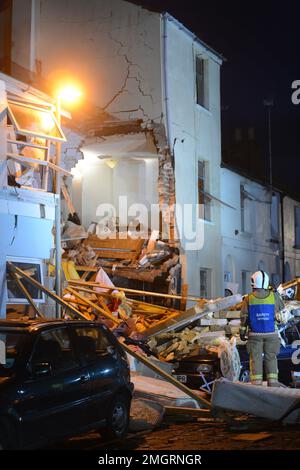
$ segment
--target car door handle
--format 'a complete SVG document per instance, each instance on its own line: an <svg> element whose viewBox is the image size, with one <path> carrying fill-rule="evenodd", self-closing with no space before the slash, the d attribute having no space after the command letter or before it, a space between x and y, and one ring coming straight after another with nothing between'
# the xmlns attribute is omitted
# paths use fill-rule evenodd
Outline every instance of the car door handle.
<svg viewBox="0 0 300 470"><path fill-rule="evenodd" d="M80 383L85 383L89 380L89 376L87 375L82 375L80 378Z"/></svg>

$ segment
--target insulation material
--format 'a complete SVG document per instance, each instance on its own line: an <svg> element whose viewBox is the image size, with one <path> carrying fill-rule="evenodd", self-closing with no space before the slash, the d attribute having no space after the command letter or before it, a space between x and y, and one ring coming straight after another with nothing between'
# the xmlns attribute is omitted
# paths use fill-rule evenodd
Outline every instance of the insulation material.
<svg viewBox="0 0 300 470"><path fill-rule="evenodd" d="M283 423L295 424L300 422L300 390L288 388L259 386L243 383L231 382L225 379L219 379L214 384L212 396L212 404L213 408L220 408L235 411L273 420L280 420L284 418ZM284 417L290 410L294 410L285 419Z"/></svg>
<svg viewBox="0 0 300 470"><path fill-rule="evenodd" d="M193 408L199 408L199 403L195 400L190 397L173 385L168 382L153 378L135 375L131 377L131 380L134 384L134 397L139 398L145 398L156 402L166 406L173 406Z"/></svg>

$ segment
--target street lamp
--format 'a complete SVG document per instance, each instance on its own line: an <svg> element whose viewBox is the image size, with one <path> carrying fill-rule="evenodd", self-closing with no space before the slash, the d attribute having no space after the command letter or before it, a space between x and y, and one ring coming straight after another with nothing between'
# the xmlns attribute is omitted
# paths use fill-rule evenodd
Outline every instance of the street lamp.
<svg viewBox="0 0 300 470"><path fill-rule="evenodd" d="M62 293L61 270L61 196L61 174L57 171L55 182L56 203L55 208L55 264L56 286L56 293L60 298ZM56 99L56 116L59 126L61 126L61 109L62 103L71 104L75 103L79 99L82 94L79 89L72 85L67 85L59 90ZM60 167L61 157L61 141L56 141L56 165ZM56 302L56 317L61 318L61 306Z"/></svg>

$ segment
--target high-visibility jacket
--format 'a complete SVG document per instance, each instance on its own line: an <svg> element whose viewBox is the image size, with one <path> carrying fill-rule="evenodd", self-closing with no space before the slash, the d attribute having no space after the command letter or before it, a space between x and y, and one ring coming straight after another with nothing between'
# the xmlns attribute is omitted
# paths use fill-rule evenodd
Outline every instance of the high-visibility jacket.
<svg viewBox="0 0 300 470"><path fill-rule="evenodd" d="M249 322L250 328L253 333L275 333L276 330L275 325L275 297L273 292L270 292L268 296L264 299L258 298L253 294L249 294Z"/></svg>

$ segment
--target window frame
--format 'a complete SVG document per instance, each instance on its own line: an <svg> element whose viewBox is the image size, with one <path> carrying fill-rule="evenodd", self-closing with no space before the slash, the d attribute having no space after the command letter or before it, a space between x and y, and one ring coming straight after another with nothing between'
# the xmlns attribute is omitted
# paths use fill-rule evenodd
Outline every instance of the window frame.
<svg viewBox="0 0 300 470"><path fill-rule="evenodd" d="M200 294L199 297L207 299L210 299L211 297L212 276L212 269L203 267L200 267L199 274L200 287L199 285ZM206 288L205 286L206 295L204 295L202 294L201 283L201 273L205 273L206 277Z"/></svg>
<svg viewBox="0 0 300 470"><path fill-rule="evenodd" d="M209 61L206 57L201 54L196 54L195 57L195 99L197 106L209 111L209 86L208 82L209 74ZM202 73L198 73L198 65L201 61L202 67ZM200 99L200 95L199 91L200 79L201 81L201 89L202 99Z"/></svg>
<svg viewBox="0 0 300 470"><path fill-rule="evenodd" d="M51 370L51 374L50 377L54 377L71 372L77 369L80 369L83 365L81 358L79 355L74 341L72 329L67 325L58 325L50 328L45 329L38 331L32 346L30 355L28 359L26 369L29 370L28 366L32 363L32 359L34 355L38 342L42 335L52 333L56 330L63 329L67 331L74 356L75 360L76 360L77 364L76 366L69 369L59 371L55 371ZM43 377L37 378L35 379L39 380L44 378Z"/></svg>
<svg viewBox="0 0 300 470"><path fill-rule="evenodd" d="M198 197L199 213L198 215L200 219L208 222L212 222L212 208L211 199L207 193L207 179L208 181L207 172L207 162L203 160L198 159L197 172L197 183ZM199 169L202 164L203 174L201 178ZM203 206L203 215L201 212L201 206ZM202 190L200 187L200 182L202 182Z"/></svg>
<svg viewBox="0 0 300 470"><path fill-rule="evenodd" d="M7 104L8 113L13 125L16 129L18 133L26 135L33 137L38 137L46 140L62 142L66 142L66 138L52 108L50 107L44 107L40 105L33 103L25 103L21 101L16 100L8 99ZM31 131L27 129L20 128L16 118L9 104L25 107L23 108L31 109L35 111L45 112L49 114L53 120L61 136L62 137L57 137L49 134L45 134L37 132Z"/></svg>
<svg viewBox="0 0 300 470"><path fill-rule="evenodd" d="M294 248L296 249L300 249L300 206L295 205L294 208ZM297 218L297 211L299 215ZM298 231L298 236L297 233L297 229Z"/></svg>
<svg viewBox="0 0 300 470"><path fill-rule="evenodd" d="M78 341L79 336L76 331L78 329L94 329L99 330L101 334L105 339L108 342L107 347L110 346L116 348L115 344L113 344L103 328L99 325L74 325L72 328L72 333L74 336L74 343L78 356L80 356L80 361L87 367L95 364L100 357L101 356L97 356L97 359L96 359L92 361L88 361L85 356L81 353ZM102 356L104 357L109 356L109 354L107 350L107 348L105 352L103 349L103 353Z"/></svg>

